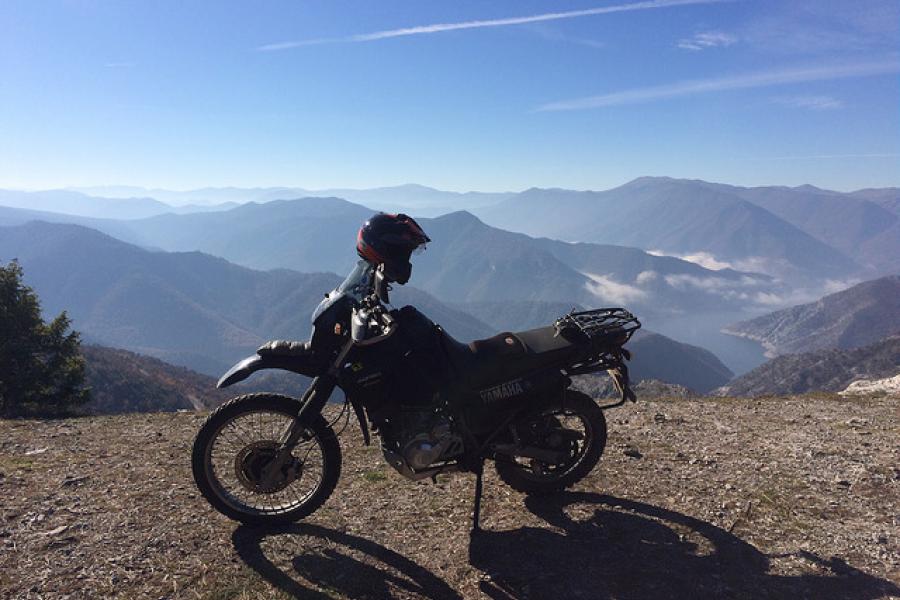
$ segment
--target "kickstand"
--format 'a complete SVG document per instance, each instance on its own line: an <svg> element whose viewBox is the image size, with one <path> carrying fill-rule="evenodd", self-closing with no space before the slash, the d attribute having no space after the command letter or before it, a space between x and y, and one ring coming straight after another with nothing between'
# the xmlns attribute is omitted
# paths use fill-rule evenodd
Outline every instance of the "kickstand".
<svg viewBox="0 0 900 600"><path fill-rule="evenodd" d="M483 476L484 464L482 460L475 472L476 476L475 496L474 500L473 521L473 533L481 531L480 522L481 503L483 488Z"/></svg>

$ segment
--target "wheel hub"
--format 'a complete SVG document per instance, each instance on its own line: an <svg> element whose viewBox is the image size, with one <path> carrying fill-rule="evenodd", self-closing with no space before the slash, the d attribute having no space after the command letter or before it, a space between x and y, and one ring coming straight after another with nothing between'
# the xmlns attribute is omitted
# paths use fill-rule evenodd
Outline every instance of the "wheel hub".
<svg viewBox="0 0 900 600"><path fill-rule="evenodd" d="M302 470L302 465L300 461L291 455L271 480L265 481L263 476L267 467L277 455L278 444L271 440L261 440L247 445L236 455L234 465L236 477L244 488L254 493L271 494L283 490L300 477Z"/></svg>

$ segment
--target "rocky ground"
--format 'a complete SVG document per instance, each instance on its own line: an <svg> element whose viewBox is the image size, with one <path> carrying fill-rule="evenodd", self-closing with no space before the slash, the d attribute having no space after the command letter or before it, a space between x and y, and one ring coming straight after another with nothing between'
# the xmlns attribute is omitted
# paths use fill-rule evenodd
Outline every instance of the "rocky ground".
<svg viewBox="0 0 900 600"><path fill-rule="evenodd" d="M900 597L900 400L887 398L847 398L827 395L784 398L646 400L608 412L610 443L598 469L572 491L540 500L526 498L501 484L491 470L486 481L482 534L469 536L473 478L458 474L435 484L407 482L384 464L377 450L363 447L352 427L344 433L345 469L338 489L322 510L298 525L271 532L241 527L212 511L195 490L189 470L189 443L204 417L191 413L118 416L56 421L0 421L0 597L5 598L489 598L868 598Z"/></svg>

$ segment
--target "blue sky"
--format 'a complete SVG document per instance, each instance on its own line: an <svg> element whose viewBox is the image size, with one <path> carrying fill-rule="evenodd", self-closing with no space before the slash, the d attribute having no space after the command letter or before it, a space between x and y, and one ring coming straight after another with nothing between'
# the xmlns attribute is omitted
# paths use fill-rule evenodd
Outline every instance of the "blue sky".
<svg viewBox="0 0 900 600"><path fill-rule="evenodd" d="M900 185L900 1L694 1L676 0L591 2L371 1L151 2L6 0L0 9L0 187L32 189L101 184L128 184L179 189L206 186L366 187L414 182L452 190L521 190L532 186L605 189L642 175L669 175L748 185L809 183L838 190Z"/></svg>

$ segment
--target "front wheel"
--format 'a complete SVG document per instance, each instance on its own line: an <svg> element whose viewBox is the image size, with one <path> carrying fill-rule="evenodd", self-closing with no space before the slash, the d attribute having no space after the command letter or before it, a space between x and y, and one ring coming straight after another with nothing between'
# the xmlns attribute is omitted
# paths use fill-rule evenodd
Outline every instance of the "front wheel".
<svg viewBox="0 0 900 600"><path fill-rule="evenodd" d="M202 494L216 510L231 518L247 524L278 524L296 521L309 515L321 506L334 490L341 471L341 450L334 432L321 415L317 415L307 424L305 433L282 466L273 473L270 465L284 433L292 424L301 404L294 398L273 394L251 394L238 397L224 404L211 414L198 433L193 444L192 467L195 481Z"/></svg>
<svg viewBox="0 0 900 600"><path fill-rule="evenodd" d="M554 462L547 462L533 458L511 457L498 457L495 463L496 471L503 481L518 491L530 494L549 493L567 488L585 477L597 464L605 448L607 437L606 421L602 410L589 396L568 389L560 401L530 410L511 424L520 445L553 452L561 458Z"/></svg>

